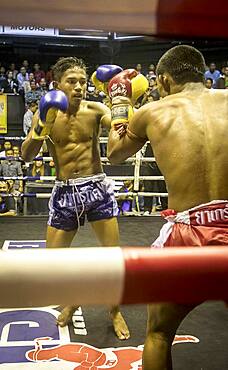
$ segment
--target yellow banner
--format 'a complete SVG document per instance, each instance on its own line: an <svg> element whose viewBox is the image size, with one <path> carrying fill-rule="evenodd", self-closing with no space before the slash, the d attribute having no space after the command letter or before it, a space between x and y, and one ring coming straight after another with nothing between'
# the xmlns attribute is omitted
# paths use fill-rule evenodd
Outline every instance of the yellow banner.
<svg viewBox="0 0 228 370"><path fill-rule="evenodd" d="M7 95L0 95L0 133L2 134L6 134L7 132Z"/></svg>

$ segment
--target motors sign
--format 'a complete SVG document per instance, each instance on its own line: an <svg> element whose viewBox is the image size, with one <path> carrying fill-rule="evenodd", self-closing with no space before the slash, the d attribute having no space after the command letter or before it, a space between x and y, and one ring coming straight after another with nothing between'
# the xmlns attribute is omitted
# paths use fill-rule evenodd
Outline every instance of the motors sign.
<svg viewBox="0 0 228 370"><path fill-rule="evenodd" d="M20 25L22 26L0 26L0 32L7 35L18 35L18 36L22 35L24 36L28 35L41 36L57 36L58 34L58 29L52 28L47 28L39 26L35 26L31 25L30 26L26 26Z"/></svg>

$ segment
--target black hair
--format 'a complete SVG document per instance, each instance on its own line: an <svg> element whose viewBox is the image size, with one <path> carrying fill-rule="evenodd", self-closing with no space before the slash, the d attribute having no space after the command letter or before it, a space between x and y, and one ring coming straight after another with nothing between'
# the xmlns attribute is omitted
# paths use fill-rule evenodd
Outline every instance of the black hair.
<svg viewBox="0 0 228 370"><path fill-rule="evenodd" d="M54 80L59 82L61 79L66 70L75 68L76 67L83 69L86 71L86 66L85 62L81 59L76 57L61 57L53 67L53 70Z"/></svg>
<svg viewBox="0 0 228 370"><path fill-rule="evenodd" d="M189 82L200 82L204 83L204 74L206 67L204 58L200 51L191 46L187 45L178 45L168 50L160 59L157 66L156 71L156 75L161 75L165 73L165 72L169 74L177 84L183 84Z"/></svg>

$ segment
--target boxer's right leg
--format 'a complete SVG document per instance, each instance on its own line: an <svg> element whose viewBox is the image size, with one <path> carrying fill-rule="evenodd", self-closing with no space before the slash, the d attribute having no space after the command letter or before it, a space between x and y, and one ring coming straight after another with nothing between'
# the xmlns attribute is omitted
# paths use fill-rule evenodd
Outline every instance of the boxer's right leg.
<svg viewBox="0 0 228 370"><path fill-rule="evenodd" d="M195 306L182 305L178 305L170 303L161 303L148 306L148 313L147 332L146 339L143 352L143 370L172 370L172 364L171 351L172 343L174 339L177 329L181 322L185 317Z"/></svg>
<svg viewBox="0 0 228 370"><path fill-rule="evenodd" d="M68 231L57 229L53 227L48 225L47 227L46 240L46 244L47 248L61 248L70 247L72 241L75 235L76 235L77 229L75 230Z"/></svg>
<svg viewBox="0 0 228 370"><path fill-rule="evenodd" d="M70 247L72 241L77 231L78 230L67 231L54 228L55 227L48 226L47 228L46 243L47 248L65 248ZM78 306L65 306L61 311L60 315L59 315L56 323L62 327L66 326L71 321L73 313L74 313Z"/></svg>

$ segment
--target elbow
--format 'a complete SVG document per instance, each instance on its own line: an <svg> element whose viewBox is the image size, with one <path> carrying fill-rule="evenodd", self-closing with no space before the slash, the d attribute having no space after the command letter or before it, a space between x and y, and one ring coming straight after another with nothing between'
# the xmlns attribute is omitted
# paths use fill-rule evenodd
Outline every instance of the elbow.
<svg viewBox="0 0 228 370"><path fill-rule="evenodd" d="M119 158L118 153L116 153L113 151L108 150L107 155L107 157L110 163L111 164L113 165L121 163L121 160Z"/></svg>
<svg viewBox="0 0 228 370"><path fill-rule="evenodd" d="M118 164L121 162L119 161L114 157L114 159L112 156L108 156L108 159L111 165L112 164L113 165Z"/></svg>

